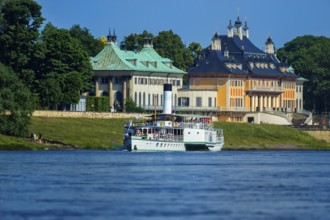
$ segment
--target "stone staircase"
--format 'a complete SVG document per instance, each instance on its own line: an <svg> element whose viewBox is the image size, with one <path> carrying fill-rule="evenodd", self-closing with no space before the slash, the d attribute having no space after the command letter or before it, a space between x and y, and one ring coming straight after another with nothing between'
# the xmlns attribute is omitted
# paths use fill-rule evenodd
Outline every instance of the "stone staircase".
<svg viewBox="0 0 330 220"><path fill-rule="evenodd" d="M304 125L306 121L306 119L310 116L302 113L293 113L292 120L292 125L295 127L300 127Z"/></svg>

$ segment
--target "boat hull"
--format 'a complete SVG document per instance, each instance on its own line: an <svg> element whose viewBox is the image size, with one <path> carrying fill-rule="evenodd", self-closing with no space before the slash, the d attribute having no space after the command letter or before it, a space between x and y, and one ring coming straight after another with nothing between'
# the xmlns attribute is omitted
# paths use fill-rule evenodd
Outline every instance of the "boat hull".
<svg viewBox="0 0 330 220"><path fill-rule="evenodd" d="M130 139L125 142L125 145L129 151L176 151L180 152L185 151L221 151L221 150L223 146L223 142L211 143L194 143L174 142L170 142L163 140L157 140L135 139Z"/></svg>

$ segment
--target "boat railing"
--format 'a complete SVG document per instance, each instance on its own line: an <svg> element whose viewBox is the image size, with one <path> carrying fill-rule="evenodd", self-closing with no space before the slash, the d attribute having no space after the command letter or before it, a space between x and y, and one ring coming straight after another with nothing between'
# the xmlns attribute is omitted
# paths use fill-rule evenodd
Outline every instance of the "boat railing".
<svg viewBox="0 0 330 220"><path fill-rule="evenodd" d="M170 134L168 133L169 134L165 134L149 135L132 135L136 138L140 139L144 139L156 141L159 140L159 141L176 142L183 142L183 136L181 135Z"/></svg>
<svg viewBox="0 0 330 220"><path fill-rule="evenodd" d="M213 129L213 123L203 122L175 122L170 124L173 125L170 127L177 128L186 128L197 129L201 129L206 130ZM157 122L156 121L153 121L149 122L129 122L125 123L125 127L127 128L132 127L151 126L157 126ZM163 123L164 125L167 123ZM160 124L162 124L161 122ZM166 127L165 125L164 127Z"/></svg>
<svg viewBox="0 0 330 220"><path fill-rule="evenodd" d="M185 122L181 124L181 127L184 128L199 129L208 130L213 128L213 124L211 123L207 123L191 122Z"/></svg>

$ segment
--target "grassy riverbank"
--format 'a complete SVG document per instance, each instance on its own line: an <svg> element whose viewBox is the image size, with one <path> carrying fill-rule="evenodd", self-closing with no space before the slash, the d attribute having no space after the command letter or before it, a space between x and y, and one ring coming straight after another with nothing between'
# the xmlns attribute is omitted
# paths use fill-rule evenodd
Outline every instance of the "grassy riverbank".
<svg viewBox="0 0 330 220"><path fill-rule="evenodd" d="M30 127L30 131L37 134L41 133L43 138L49 140L53 140L52 144L43 144L35 143L23 138L17 138L0 135L0 150L19 150L56 149L60 148L69 149L116 149L122 144L123 132L123 125L126 119L106 119L64 118L51 118L33 117ZM309 135L296 129L283 126L271 125L261 125L242 123L215 123L215 127L221 127L224 129L225 141L225 149L229 150L244 149L330 149L330 144L317 140Z"/></svg>
<svg viewBox="0 0 330 220"><path fill-rule="evenodd" d="M215 123L215 127L219 127L223 128L224 132L225 140L225 149L229 150L246 149L314 149L319 149L330 150L330 143L326 143L325 141L321 141L298 129L285 126L265 124L235 123Z"/></svg>

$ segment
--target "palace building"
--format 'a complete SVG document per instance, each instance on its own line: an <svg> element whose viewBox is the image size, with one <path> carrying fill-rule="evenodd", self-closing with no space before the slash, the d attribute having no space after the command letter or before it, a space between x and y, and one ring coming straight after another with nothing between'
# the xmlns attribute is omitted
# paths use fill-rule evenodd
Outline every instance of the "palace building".
<svg viewBox="0 0 330 220"><path fill-rule="evenodd" d="M291 124L290 113L303 111L303 83L305 79L299 77L287 63L283 63L278 60L275 53L275 46L270 36L267 38L264 51L256 47L249 39L249 30L246 21L244 27L238 16L233 26L230 20L228 27L228 33L225 35L214 34L211 45L206 48L199 53L192 66L187 70L189 78L189 88L179 90L177 111L195 113L203 113L217 117L219 121L234 121L260 123L268 123Z"/></svg>
<svg viewBox="0 0 330 220"><path fill-rule="evenodd" d="M199 53L191 67L187 70L189 78L189 85L183 89L183 76L187 73L175 67L170 59L161 57L153 48L153 44L151 38L145 38L142 51L127 51L124 43L117 47L117 38L115 34L106 36L108 41L104 49L96 56L90 59L95 74L94 78L95 84L95 96L108 96L111 110L118 109L125 111L124 104L127 98L132 98L135 103L149 112L155 109L161 111L163 104L163 83L172 83L172 90L173 110L179 113L192 113L208 115L220 121L282 124L287 125L292 124L293 112L305 113L303 109L303 84L306 80L295 74L293 69L288 64L277 59L274 43L270 36L266 39L264 51L256 47L250 40L247 22L243 26L238 16L234 24L229 22L227 34L223 35L215 33L209 46L204 49Z"/></svg>
<svg viewBox="0 0 330 220"><path fill-rule="evenodd" d="M98 55L91 59L94 74L95 88L95 96L108 96L112 112L115 109L121 109L125 110L124 104L127 98L132 98L135 103L146 110L161 110L163 105L163 84L168 83L172 84L173 101L177 99L178 89L182 87L182 77L187 73L175 67L170 59L161 57L153 48L153 41L149 38L145 38L142 51L127 51L123 42L118 48L117 43L117 35L109 33L107 37L107 43L104 49Z"/></svg>

